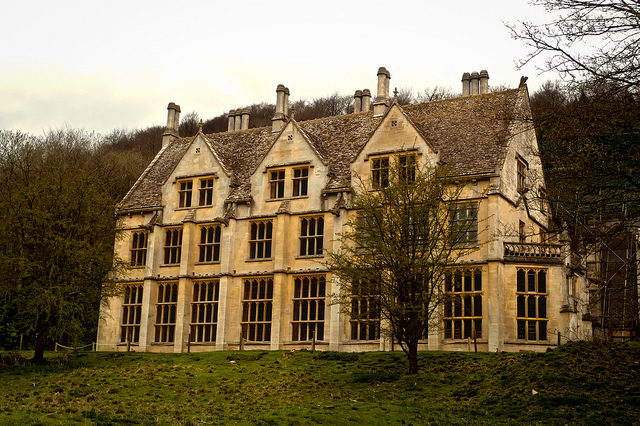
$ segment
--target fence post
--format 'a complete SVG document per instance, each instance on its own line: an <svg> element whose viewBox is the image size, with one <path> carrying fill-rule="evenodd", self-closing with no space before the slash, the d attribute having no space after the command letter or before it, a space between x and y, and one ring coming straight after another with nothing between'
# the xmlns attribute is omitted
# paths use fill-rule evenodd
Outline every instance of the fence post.
<svg viewBox="0 0 640 426"><path fill-rule="evenodd" d="M19 350L22 351L23 345L23 334L21 334L20 337L19 346Z"/></svg>
<svg viewBox="0 0 640 426"><path fill-rule="evenodd" d="M315 330L312 330L312 346L311 351L312 353L315 352L315 345L316 341L315 336Z"/></svg>
<svg viewBox="0 0 640 426"><path fill-rule="evenodd" d="M190 353L191 336L191 333L189 333L188 336L187 349L187 353Z"/></svg>
<svg viewBox="0 0 640 426"><path fill-rule="evenodd" d="M240 333L239 350L242 351L243 349L244 339L243 334L243 330L241 325Z"/></svg>
<svg viewBox="0 0 640 426"><path fill-rule="evenodd" d="M57 341L54 346L54 352L57 352L58 345Z"/></svg>
<svg viewBox="0 0 640 426"><path fill-rule="evenodd" d="M96 351L97 349L97 347L96 342L92 342L92 351Z"/></svg>
<svg viewBox="0 0 640 426"><path fill-rule="evenodd" d="M558 331L558 340L557 345L560 346L561 344L561 333L562 332Z"/></svg>
<svg viewBox="0 0 640 426"><path fill-rule="evenodd" d="M476 335L475 324L472 328L472 334L474 345L474 352L477 353L477 340Z"/></svg>

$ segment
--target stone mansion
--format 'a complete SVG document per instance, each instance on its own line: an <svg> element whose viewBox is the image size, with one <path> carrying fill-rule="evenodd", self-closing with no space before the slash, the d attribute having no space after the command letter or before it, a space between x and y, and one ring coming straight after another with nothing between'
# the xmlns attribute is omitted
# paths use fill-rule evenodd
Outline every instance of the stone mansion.
<svg viewBox="0 0 640 426"><path fill-rule="evenodd" d="M310 348L312 337L317 349L344 351L391 350L393 342L381 331L380 316L366 306L375 295L354 295L352 307L360 313L354 319L330 297L341 288L322 262L328 251L338 250L342 229L356 212L349 207L358 176L383 184L391 163L402 161L419 167L446 163L465 185L454 220L483 222L483 227L471 226L467 241L477 247L458 267L452 267L444 290L458 296L442 307L442 326L432 330L419 347L425 350L468 350L469 339L474 333L480 351L544 350L568 339L585 339L591 336L591 324L583 319L587 299L583 277L570 272L565 248L547 233L550 211L542 200L545 186L529 104L528 91L523 79L517 89L489 92L487 71L463 74L461 97L401 106L389 93L390 72L379 68L375 99L367 89L354 92L354 113L298 122L289 110L289 88L278 85L276 111L270 127L249 128L249 109L230 111L227 132L180 137L178 130L180 107L171 102L161 149L119 205L115 255L128 263L126 275L119 277L120 295L109 298L102 307L97 336L98 350L124 350L174 352L236 349L283 349Z"/></svg>

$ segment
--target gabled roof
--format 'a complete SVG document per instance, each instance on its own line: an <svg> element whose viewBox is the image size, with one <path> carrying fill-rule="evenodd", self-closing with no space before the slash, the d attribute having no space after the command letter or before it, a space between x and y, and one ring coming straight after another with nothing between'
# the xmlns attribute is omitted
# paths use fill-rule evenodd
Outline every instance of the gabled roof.
<svg viewBox="0 0 640 426"><path fill-rule="evenodd" d="M517 111L520 94L518 89L461 97L401 107L426 139L438 152L441 160L450 166L456 175L473 175L494 174L503 163L510 136L510 126L513 120L517 118Z"/></svg>
<svg viewBox="0 0 640 426"><path fill-rule="evenodd" d="M451 166L457 175L494 175L503 163L510 136L510 125L517 111L521 94L518 89L449 99L413 105L399 106L426 141L439 152L440 160ZM322 118L295 123L313 147L329 165L329 181L325 190L349 187L351 178L350 165L364 147L383 117L373 117L373 111L359 113ZM216 133L204 135L204 139L232 178L228 201L246 200L250 198L250 176L268 152L278 134L273 134L270 126L239 131ZM193 138L178 138L160 151L119 205L120 211L158 208L162 206L161 188L185 153Z"/></svg>

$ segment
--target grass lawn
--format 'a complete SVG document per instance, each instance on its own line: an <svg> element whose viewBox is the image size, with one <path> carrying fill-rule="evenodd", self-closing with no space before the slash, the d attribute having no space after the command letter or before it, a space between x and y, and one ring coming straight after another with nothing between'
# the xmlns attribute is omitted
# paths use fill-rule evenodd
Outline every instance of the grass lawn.
<svg viewBox="0 0 640 426"><path fill-rule="evenodd" d="M590 423L627 424L640 423L640 343L600 346L585 344L569 344L546 353L480 353L425 352L420 354L420 374L406 375L407 363L403 353L268 352L262 351L195 353L187 354L109 353L49 354L47 366L27 365L0 368L0 424L58 424L81 423L117 424L346 424L403 424Z"/></svg>

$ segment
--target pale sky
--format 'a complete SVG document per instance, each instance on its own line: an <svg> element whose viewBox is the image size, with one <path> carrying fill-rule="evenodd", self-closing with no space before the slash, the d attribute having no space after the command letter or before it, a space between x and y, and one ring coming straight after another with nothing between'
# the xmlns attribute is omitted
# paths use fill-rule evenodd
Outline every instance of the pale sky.
<svg viewBox="0 0 640 426"><path fill-rule="evenodd" d="M183 115L195 110L205 120L237 108L260 102L276 103L276 86L281 82L291 90L290 101L326 96L334 92L352 95L356 89L369 88L375 97L378 67L385 66L391 73L391 87L421 89L437 85L461 91L461 73L488 69L490 85L505 84L516 88L521 75L527 75L530 93L554 75L539 75L534 63L517 71L514 62L524 56L524 45L512 39L503 23L526 19L541 22L549 20L543 9L530 6L525 0L391 1L328 0L309 2L301 0L155 1L25 0L4 2L2 10L0 69L0 129L17 130L38 134L65 126L106 133L116 128L133 129L166 124L166 106L172 101L180 105Z"/></svg>

